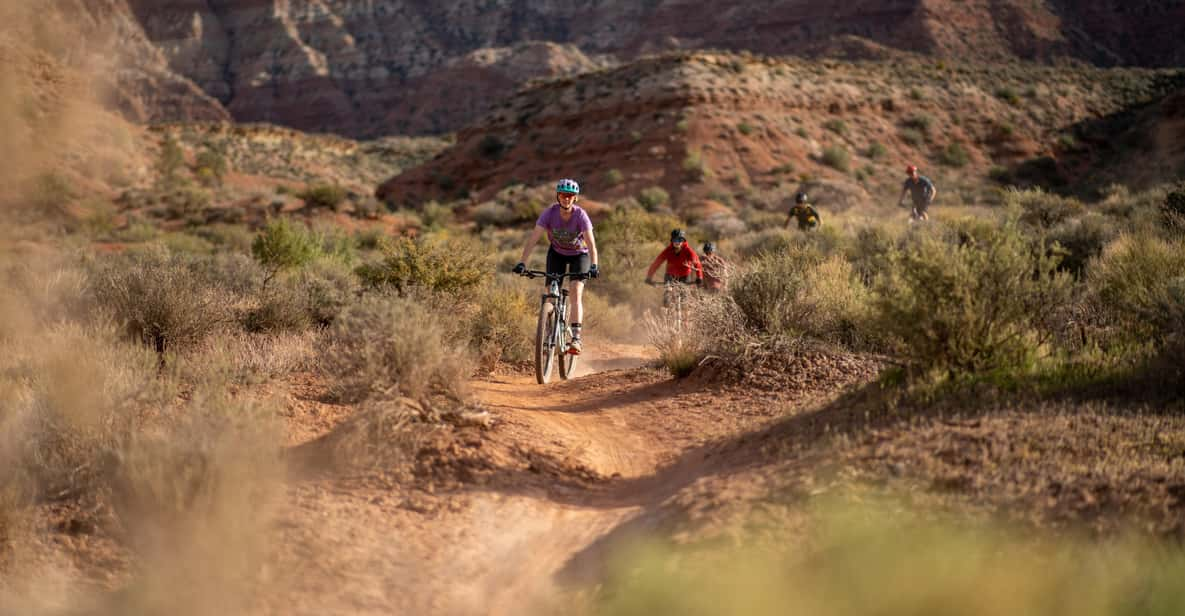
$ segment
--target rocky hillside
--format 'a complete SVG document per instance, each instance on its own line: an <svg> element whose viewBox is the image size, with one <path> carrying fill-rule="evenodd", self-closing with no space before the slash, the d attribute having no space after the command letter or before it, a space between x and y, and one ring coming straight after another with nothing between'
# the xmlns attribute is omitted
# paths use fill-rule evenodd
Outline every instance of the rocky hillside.
<svg viewBox="0 0 1185 616"><path fill-rule="evenodd" d="M507 185L544 183L562 176L580 177L597 200L624 197L657 185L682 206L702 199L761 201L770 193L811 178L846 184L849 199L892 201L905 164L914 161L946 187L946 203L960 199L956 186L982 186L989 175L1001 176L1029 161L1051 160L1056 174L1059 149L1087 150L1099 135L1077 134L1078 127L1157 101L1183 82L1181 71L1044 67L1037 65L970 66L957 64L811 61L698 51L653 57L626 66L545 83L517 94L474 125L458 133L455 145L424 165L391 179L378 190L386 202L412 204L429 198L488 197Z"/></svg>
<svg viewBox="0 0 1185 616"><path fill-rule="evenodd" d="M720 48L774 54L839 55L847 57L882 57L915 51L948 60L989 61L1020 59L1046 61L1073 58L1100 65L1179 66L1185 64L1185 43L1178 24L1185 23L1185 4L1163 0L1102 0L1031 2L1027 0L884 0L837 3L815 0L697 3L668 0L641 3L604 0L594 3L464 0L429 2L422 0L259 0L247 3L222 0L52 0L95 23L111 24L132 63L120 79L120 99L134 116L155 119L207 119L224 112L241 121L267 121L307 130L332 131L354 136L448 131L465 125L530 78L568 75L662 50Z"/></svg>

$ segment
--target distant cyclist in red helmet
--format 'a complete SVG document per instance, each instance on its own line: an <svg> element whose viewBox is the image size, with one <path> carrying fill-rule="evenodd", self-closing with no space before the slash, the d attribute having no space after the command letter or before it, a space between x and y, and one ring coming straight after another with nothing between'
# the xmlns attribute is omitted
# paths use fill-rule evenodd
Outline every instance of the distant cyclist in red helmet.
<svg viewBox="0 0 1185 616"><path fill-rule="evenodd" d="M685 233L679 228L671 231L669 245L657 256L648 269L646 279L647 284L653 284L653 276L662 263L666 262L665 282L670 283L675 282L689 284L702 285L704 281L704 274L702 265L699 257L687 242Z"/></svg>
<svg viewBox="0 0 1185 616"><path fill-rule="evenodd" d="M915 220L928 220L928 209L936 197L937 191L933 183L929 178L919 175L917 167L911 164L907 168L908 177L904 183L902 192L897 205L901 207L907 194L912 196L913 208L911 212L911 218Z"/></svg>

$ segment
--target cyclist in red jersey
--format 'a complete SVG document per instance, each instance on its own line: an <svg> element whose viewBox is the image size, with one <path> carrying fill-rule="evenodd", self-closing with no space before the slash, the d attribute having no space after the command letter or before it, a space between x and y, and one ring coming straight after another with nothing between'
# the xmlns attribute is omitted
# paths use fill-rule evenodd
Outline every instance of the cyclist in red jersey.
<svg viewBox="0 0 1185 616"><path fill-rule="evenodd" d="M678 228L671 232L670 243L658 256L649 267L646 278L647 284L653 284L653 275L660 265L665 261L667 265L664 281L676 281L688 284L702 285L704 278L703 268L699 257L687 242L684 232Z"/></svg>

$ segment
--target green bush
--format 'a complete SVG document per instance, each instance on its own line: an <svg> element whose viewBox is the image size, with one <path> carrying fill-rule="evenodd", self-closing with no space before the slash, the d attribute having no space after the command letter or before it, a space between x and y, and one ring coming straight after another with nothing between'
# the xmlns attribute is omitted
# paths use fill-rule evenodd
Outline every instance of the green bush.
<svg viewBox="0 0 1185 616"><path fill-rule="evenodd" d="M156 162L155 168L158 186L165 188L170 188L181 179L178 174L184 165L184 154L182 148L172 135L166 135L161 145L161 149Z"/></svg>
<svg viewBox="0 0 1185 616"><path fill-rule="evenodd" d="M350 267L338 260L318 259L299 272L296 277L298 285L304 296L309 317L314 324L321 326L328 326L334 321L344 308L353 302L359 294L360 290L359 280Z"/></svg>
<svg viewBox="0 0 1185 616"><path fill-rule="evenodd" d="M832 119L824 123L824 128L833 132L841 136L846 136L849 132L847 123L845 121L838 119Z"/></svg>
<svg viewBox="0 0 1185 616"><path fill-rule="evenodd" d="M737 125L737 129L741 134L746 136L751 135L755 130L754 126L743 121Z"/></svg>
<svg viewBox="0 0 1185 616"><path fill-rule="evenodd" d="M361 265L355 271L365 286L375 289L388 288L400 293L416 288L439 292L456 292L476 287L492 270L487 255L471 241L418 239L400 238L385 248L383 257L380 261Z"/></svg>
<svg viewBox="0 0 1185 616"><path fill-rule="evenodd" d="M823 150L822 161L827 165L837 170L844 172L848 172L850 168L850 156L847 150L841 146L829 146Z"/></svg>
<svg viewBox="0 0 1185 616"><path fill-rule="evenodd" d="M317 257L321 250L321 243L318 237L309 230L286 219L281 218L271 221L256 237L251 246L252 253L255 258L267 272L265 284L281 271L302 267Z"/></svg>
<svg viewBox="0 0 1185 616"><path fill-rule="evenodd" d="M1073 274L1077 277L1081 277L1089 261L1099 256L1106 244L1115 238L1118 232L1113 223L1101 214L1089 214L1080 218L1065 220L1050 231L1049 239L1053 241L1061 259L1060 268Z"/></svg>
<svg viewBox="0 0 1185 616"><path fill-rule="evenodd" d="M465 359L468 354L458 345L451 343L440 316L411 298L378 295L366 297L345 309L327 332L325 346L320 358L321 368L330 378L334 394L343 400L358 401L375 397L386 398L404 396L426 402L436 393L455 399L465 398L471 362Z"/></svg>
<svg viewBox="0 0 1185 616"><path fill-rule="evenodd" d="M888 150L886 146L878 141L870 143L866 155L870 160L880 160L888 155Z"/></svg>
<svg viewBox="0 0 1185 616"><path fill-rule="evenodd" d="M658 186L652 186L641 191L637 197L638 202L646 209L652 211L669 203L670 198L668 193L662 188Z"/></svg>
<svg viewBox="0 0 1185 616"><path fill-rule="evenodd" d="M939 157L939 162L944 165L952 167L959 168L966 166L970 161L970 154L959 142L953 142L943 149Z"/></svg>
<svg viewBox="0 0 1185 616"><path fill-rule="evenodd" d="M322 184L315 184L300 192L296 196L305 202L308 207L315 208L319 208L334 209L347 198L347 192L343 187L335 185L320 183Z"/></svg>
<svg viewBox="0 0 1185 616"><path fill-rule="evenodd" d="M89 273L89 287L99 307L128 329L132 336L160 353L181 351L192 347L214 332L225 329L234 320L231 308L233 296L221 282L204 275L196 258L172 254L162 247L103 258Z"/></svg>
<svg viewBox="0 0 1185 616"><path fill-rule="evenodd" d="M605 183L609 186L616 186L621 184L624 180L624 174L618 169L614 168L607 171L605 175Z"/></svg>
<svg viewBox="0 0 1185 616"><path fill-rule="evenodd" d="M901 354L921 371L944 370L951 375L988 373L994 371L1015 372L1029 366L1035 352L1056 327L1049 319L1070 297L1071 277L1057 271L1058 259L1021 231L1016 222L1010 220L999 226L979 225L949 233L920 233L911 235L903 248L894 254L890 270L880 280L877 299L879 330L902 341Z"/></svg>

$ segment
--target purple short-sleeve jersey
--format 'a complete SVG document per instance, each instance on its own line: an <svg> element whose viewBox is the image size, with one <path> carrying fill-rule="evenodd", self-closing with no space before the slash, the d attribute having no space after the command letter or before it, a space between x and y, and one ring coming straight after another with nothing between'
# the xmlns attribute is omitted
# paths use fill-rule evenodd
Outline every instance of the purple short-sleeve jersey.
<svg viewBox="0 0 1185 616"><path fill-rule="evenodd" d="M591 220L583 209L574 205L572 214L568 221L563 221L560 204L556 203L549 207L539 216L536 225L546 230L552 247L557 253L570 256L588 253L588 249L585 239L585 233L592 230Z"/></svg>

